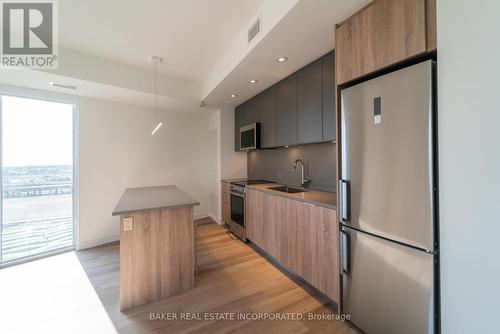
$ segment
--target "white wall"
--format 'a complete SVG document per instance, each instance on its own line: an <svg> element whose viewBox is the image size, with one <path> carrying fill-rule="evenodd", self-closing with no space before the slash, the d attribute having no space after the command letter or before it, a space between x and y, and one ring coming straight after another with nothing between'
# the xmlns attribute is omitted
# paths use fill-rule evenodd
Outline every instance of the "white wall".
<svg viewBox="0 0 500 334"><path fill-rule="evenodd" d="M221 134L221 179L242 178L247 178L247 156L246 152L237 152L234 150L235 130L234 128L235 124L235 115L234 108L226 108L220 110Z"/></svg>
<svg viewBox="0 0 500 334"><path fill-rule="evenodd" d="M212 218L220 222L222 213L221 212L221 186L220 182L221 176L221 112L218 110L213 112L209 119L209 126L211 146L216 145L216 150L210 154L210 168L211 172L210 183L210 209L209 213Z"/></svg>
<svg viewBox="0 0 500 334"><path fill-rule="evenodd" d="M155 124L154 112L150 109L94 99L79 98L79 166L80 172L79 247L83 248L118 239L119 231L119 219L110 215L125 188L130 187L167 184L175 184L201 202L201 206L195 207L195 215L205 215L209 213L210 189L210 155L217 151L217 147L212 147L209 138L209 124L210 112L184 113L161 111L161 119L164 125L155 136L149 135Z"/></svg>
<svg viewBox="0 0 500 334"><path fill-rule="evenodd" d="M500 86L500 21L498 17L500 2L488 0L467 1L447 0L438 0L438 64L440 197L442 329L445 334L473 333L500 333L500 323L498 319L500 308L500 106L499 100Z"/></svg>

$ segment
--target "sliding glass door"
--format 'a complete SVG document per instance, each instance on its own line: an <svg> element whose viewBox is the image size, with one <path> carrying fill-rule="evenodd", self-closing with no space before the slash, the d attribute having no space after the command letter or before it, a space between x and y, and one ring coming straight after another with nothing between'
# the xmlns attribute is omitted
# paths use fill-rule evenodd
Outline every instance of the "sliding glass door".
<svg viewBox="0 0 500 334"><path fill-rule="evenodd" d="M73 190L74 134L74 105L37 99L0 95L1 129L1 205L0 264L27 259L74 247Z"/></svg>

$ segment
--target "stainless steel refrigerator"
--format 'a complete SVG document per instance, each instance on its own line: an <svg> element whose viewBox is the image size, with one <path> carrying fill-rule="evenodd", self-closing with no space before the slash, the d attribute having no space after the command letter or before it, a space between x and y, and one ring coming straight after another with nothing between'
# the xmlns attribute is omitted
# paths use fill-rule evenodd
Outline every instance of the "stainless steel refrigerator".
<svg viewBox="0 0 500 334"><path fill-rule="evenodd" d="M434 62L429 60L364 82L341 91L341 179L339 183L339 215L341 222L341 257L343 281L343 313L351 315L351 322L368 334L408 334L437 333L437 313L438 249L436 203L437 193L435 165L435 111L433 97L434 73Z"/></svg>

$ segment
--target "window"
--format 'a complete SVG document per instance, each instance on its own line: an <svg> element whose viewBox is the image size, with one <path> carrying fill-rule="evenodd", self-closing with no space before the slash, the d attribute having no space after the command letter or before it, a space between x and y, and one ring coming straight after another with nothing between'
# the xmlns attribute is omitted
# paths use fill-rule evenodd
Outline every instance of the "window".
<svg viewBox="0 0 500 334"><path fill-rule="evenodd" d="M62 250L73 249L75 244L74 213L74 123L76 109L74 104L14 96L0 95L1 131L1 165L2 169L1 180L1 206L0 263L4 264L9 262L23 260Z"/></svg>

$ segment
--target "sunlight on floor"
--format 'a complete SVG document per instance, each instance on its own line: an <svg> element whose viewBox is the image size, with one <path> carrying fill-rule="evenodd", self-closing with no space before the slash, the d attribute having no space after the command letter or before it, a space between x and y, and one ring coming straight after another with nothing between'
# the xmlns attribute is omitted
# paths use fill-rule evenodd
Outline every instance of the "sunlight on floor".
<svg viewBox="0 0 500 334"><path fill-rule="evenodd" d="M117 332L114 326L74 252L71 252L36 261L7 268L0 270L0 333L101 333L112 334Z"/></svg>

